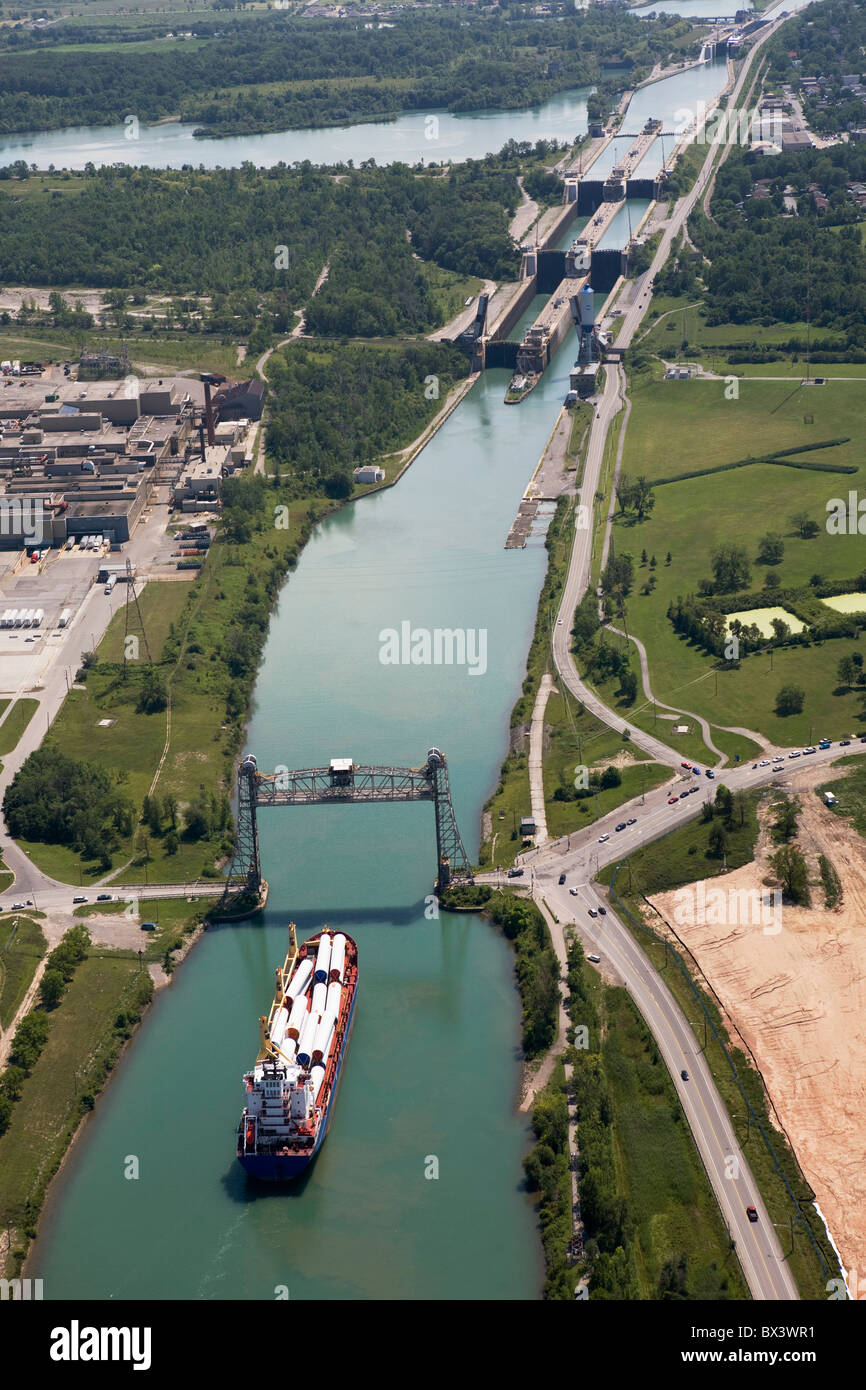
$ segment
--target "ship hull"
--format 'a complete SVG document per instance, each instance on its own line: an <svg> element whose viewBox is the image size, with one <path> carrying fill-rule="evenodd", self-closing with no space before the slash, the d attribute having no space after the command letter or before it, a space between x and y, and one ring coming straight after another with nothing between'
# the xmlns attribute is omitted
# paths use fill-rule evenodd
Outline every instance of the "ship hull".
<svg viewBox="0 0 866 1390"><path fill-rule="evenodd" d="M315 1142L309 1153L277 1154L246 1153L238 1155L238 1160L250 1178L258 1181L280 1183L293 1181L308 1169L314 1160L326 1138L338 1091L344 1063L352 1031L357 993L356 988L353 992L349 1014L326 1110L321 1122Z"/></svg>

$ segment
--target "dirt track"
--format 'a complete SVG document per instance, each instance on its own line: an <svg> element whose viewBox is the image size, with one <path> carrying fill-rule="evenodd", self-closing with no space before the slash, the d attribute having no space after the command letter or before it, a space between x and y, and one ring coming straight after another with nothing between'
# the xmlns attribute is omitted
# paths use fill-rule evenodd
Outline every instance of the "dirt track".
<svg viewBox="0 0 866 1390"><path fill-rule="evenodd" d="M807 858L812 886L812 907L782 906L779 931L753 924L747 911L730 910L725 926L683 921L682 902L675 893L662 894L652 902L690 948L734 1025L754 1054L772 1100L820 1206L847 1270L866 1271L866 841L830 812L807 787L806 775L792 780L802 804L797 842ZM706 883L706 889L754 889L768 896L767 881L773 878L767 855L775 849L762 829L755 863ZM826 909L816 860L821 852L830 859L843 884L843 897L835 911Z"/></svg>

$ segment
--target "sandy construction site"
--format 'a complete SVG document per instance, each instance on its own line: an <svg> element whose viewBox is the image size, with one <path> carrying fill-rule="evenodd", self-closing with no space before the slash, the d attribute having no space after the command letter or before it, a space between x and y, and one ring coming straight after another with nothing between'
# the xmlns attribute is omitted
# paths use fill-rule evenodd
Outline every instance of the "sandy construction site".
<svg viewBox="0 0 866 1390"><path fill-rule="evenodd" d="M688 913L683 892L659 895L652 903L687 944L726 1011L735 1043L737 1030L757 1060L772 1101L816 1197L847 1271L858 1271L861 1287L866 1276L866 840L823 805L802 776L791 781L802 807L796 841L808 863L812 901L809 909L784 905L775 917L771 910L773 877L768 858L775 848L765 827L766 801L755 862L731 873L705 882L698 912ZM818 866L818 855L827 855L842 882L842 898L836 909L827 909ZM762 911L743 910L749 890L764 906Z"/></svg>

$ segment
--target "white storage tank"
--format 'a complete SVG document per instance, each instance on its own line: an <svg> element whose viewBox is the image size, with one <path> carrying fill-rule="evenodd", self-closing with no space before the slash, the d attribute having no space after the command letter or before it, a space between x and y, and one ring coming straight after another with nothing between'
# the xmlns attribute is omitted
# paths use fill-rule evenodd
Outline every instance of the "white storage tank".
<svg viewBox="0 0 866 1390"><path fill-rule="evenodd" d="M283 1058L290 1064L294 1063L297 1047L297 1041L290 1039L284 1039L279 1046L279 1050Z"/></svg>
<svg viewBox="0 0 866 1390"><path fill-rule="evenodd" d="M346 937L341 933L334 936L330 964L330 980L342 982L345 963Z"/></svg>
<svg viewBox="0 0 866 1390"><path fill-rule="evenodd" d="M288 1036L297 1040L308 1016L308 1001L306 996L302 996L293 1002L286 1031Z"/></svg>
<svg viewBox="0 0 866 1390"><path fill-rule="evenodd" d="M325 1066L318 1064L311 1069L311 1077L313 1097L314 1103L317 1102L325 1079Z"/></svg>
<svg viewBox="0 0 866 1390"><path fill-rule="evenodd" d="M324 982L317 982L313 988L311 1010L313 1014L320 1018L326 1010L327 986Z"/></svg>
<svg viewBox="0 0 866 1390"><path fill-rule="evenodd" d="M327 994L326 1011L336 1019L340 1016L341 1007L342 987L338 981L334 981L328 986Z"/></svg>
<svg viewBox="0 0 866 1390"><path fill-rule="evenodd" d="M305 993L313 971L313 962L308 958L304 958L296 969L289 983L286 993L286 998L290 1005Z"/></svg>
<svg viewBox="0 0 866 1390"><path fill-rule="evenodd" d="M40 626L44 616L44 610L38 609L34 613L33 626L38 627Z"/></svg>
<svg viewBox="0 0 866 1390"><path fill-rule="evenodd" d="M62 628L67 626L72 616L72 608L65 608L62 612L58 621L58 626Z"/></svg>
<svg viewBox="0 0 866 1390"><path fill-rule="evenodd" d="M289 1013L284 1005L276 1013L272 1021L270 1033L271 1040L278 1046L280 1046L285 1036L289 1018Z"/></svg>
<svg viewBox="0 0 866 1390"><path fill-rule="evenodd" d="M335 1031L335 1021L333 1015L325 1014L318 1026L312 1043L312 1060L316 1062L327 1059L333 1042Z"/></svg>
<svg viewBox="0 0 866 1390"><path fill-rule="evenodd" d="M314 977L317 982L327 981L331 954L331 935L323 931L318 949Z"/></svg>
<svg viewBox="0 0 866 1390"><path fill-rule="evenodd" d="M297 1059L302 1066L308 1066L312 1057L313 1042L319 1026L317 1018L310 1012L307 1017L298 1040Z"/></svg>

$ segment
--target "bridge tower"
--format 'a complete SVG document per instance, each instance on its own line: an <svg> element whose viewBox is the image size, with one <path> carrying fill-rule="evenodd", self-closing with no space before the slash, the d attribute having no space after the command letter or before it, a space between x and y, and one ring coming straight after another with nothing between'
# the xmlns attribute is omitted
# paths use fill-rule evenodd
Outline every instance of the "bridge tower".
<svg viewBox="0 0 866 1390"><path fill-rule="evenodd" d="M257 899L261 897L262 881L257 825L257 761L254 755L248 754L238 767L238 804L235 846L223 894L220 903L220 909L226 909L234 897L249 895Z"/></svg>
<svg viewBox="0 0 866 1390"><path fill-rule="evenodd" d="M437 850L437 866L436 891L438 896L450 886L473 882L472 866L469 861L459 832L451 798L446 758L438 748L431 748L428 753L427 764L427 775L433 788Z"/></svg>

